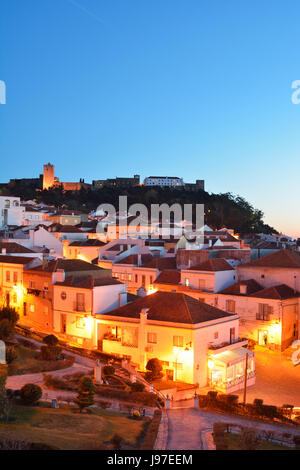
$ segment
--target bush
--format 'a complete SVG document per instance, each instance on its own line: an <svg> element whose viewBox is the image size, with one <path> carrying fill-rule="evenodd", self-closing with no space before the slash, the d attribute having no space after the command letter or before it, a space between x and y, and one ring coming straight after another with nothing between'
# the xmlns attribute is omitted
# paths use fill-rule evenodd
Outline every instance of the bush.
<svg viewBox="0 0 300 470"><path fill-rule="evenodd" d="M121 448L121 445L123 441L123 438L118 434L114 434L114 435L111 439L111 441L110 441L113 446L114 449L117 450Z"/></svg>
<svg viewBox="0 0 300 470"><path fill-rule="evenodd" d="M145 389L145 385L143 383L139 382L135 382L131 384L131 390L135 392L143 392Z"/></svg>
<svg viewBox="0 0 300 470"><path fill-rule="evenodd" d="M24 404L27 405L32 405L38 402L38 401L42 396L42 391L41 387L35 384L26 384L21 388L20 392L21 398Z"/></svg>
<svg viewBox="0 0 300 470"><path fill-rule="evenodd" d="M61 348L59 347L53 346L55 347L42 346L41 348L40 357L42 360L49 361L55 361L60 359L61 355Z"/></svg>
<svg viewBox="0 0 300 470"><path fill-rule="evenodd" d="M113 376L115 373L115 368L113 366L107 365L103 367L103 374L106 376Z"/></svg>
<svg viewBox="0 0 300 470"><path fill-rule="evenodd" d="M263 400L261 399L256 399L258 398L254 399L253 404L257 407L261 407L263 404Z"/></svg>
<svg viewBox="0 0 300 470"><path fill-rule="evenodd" d="M0 321L0 339L4 341L8 340L12 335L14 331L14 325L6 319L4 319Z"/></svg>
<svg viewBox="0 0 300 470"><path fill-rule="evenodd" d="M6 361L9 365L10 364L17 359L18 355L18 354L15 348L11 346L7 346L9 347L6 347Z"/></svg>
<svg viewBox="0 0 300 470"><path fill-rule="evenodd" d="M78 405L80 412L84 409L89 407L90 406L94 403L94 396L96 387L95 386L91 377L87 376L83 376L79 381L78 388L78 394L77 398L74 399L74 402Z"/></svg>
<svg viewBox="0 0 300 470"><path fill-rule="evenodd" d="M44 343L49 347L56 347L59 342L58 338L55 335L51 334L44 337L43 342Z"/></svg>
<svg viewBox="0 0 300 470"><path fill-rule="evenodd" d="M162 369L161 361L157 358L151 358L153 359L149 359L146 366L147 371L149 371L150 372L146 373L147 380L153 380L161 378L163 376L162 371L163 367Z"/></svg>

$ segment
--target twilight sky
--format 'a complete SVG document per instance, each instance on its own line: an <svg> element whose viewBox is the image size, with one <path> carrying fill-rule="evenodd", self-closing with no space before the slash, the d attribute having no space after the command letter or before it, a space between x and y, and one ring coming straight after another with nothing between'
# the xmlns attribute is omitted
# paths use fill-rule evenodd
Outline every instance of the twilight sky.
<svg viewBox="0 0 300 470"><path fill-rule="evenodd" d="M33 177L42 172L42 165L49 161L55 164L57 177L65 181L76 181L83 176L88 183L93 179L140 174L142 178L154 174L184 177L185 182L193 182L197 178L206 180L206 189L210 192L231 192L242 196L265 213L266 222L291 235L300 235L300 220L298 214L300 195L300 106L292 103L292 82L300 78L299 25L300 3L296 0L210 0L0 0L0 79L5 81L7 89L7 105L0 105L0 183L14 177Z"/></svg>

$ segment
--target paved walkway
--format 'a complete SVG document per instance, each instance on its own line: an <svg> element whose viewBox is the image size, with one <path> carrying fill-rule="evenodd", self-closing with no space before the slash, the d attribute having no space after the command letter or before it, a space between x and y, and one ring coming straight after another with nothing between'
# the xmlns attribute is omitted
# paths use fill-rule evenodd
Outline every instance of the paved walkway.
<svg viewBox="0 0 300 470"><path fill-rule="evenodd" d="M300 427L295 427L269 423L262 421L208 411L193 408L187 409L177 408L179 409L171 409L167 411L169 429L167 445L167 450L203 450L207 449L207 445L205 436L208 431L212 431L214 422L226 422L240 424L244 426L252 427L263 430L272 430L278 432L285 432L300 435Z"/></svg>
<svg viewBox="0 0 300 470"><path fill-rule="evenodd" d="M63 369L41 373L29 374L11 376L7 377L6 383L6 387L14 390L18 390L24 385L28 383L32 383L42 385L43 383L43 373L50 374L56 377L60 377L66 375L73 374L77 372L89 372L91 368L75 363L74 362L73 366Z"/></svg>

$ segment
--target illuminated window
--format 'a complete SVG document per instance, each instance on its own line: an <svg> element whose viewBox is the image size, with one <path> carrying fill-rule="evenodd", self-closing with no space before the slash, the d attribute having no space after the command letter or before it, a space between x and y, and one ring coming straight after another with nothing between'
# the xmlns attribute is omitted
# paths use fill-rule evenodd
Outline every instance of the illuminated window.
<svg viewBox="0 0 300 470"><path fill-rule="evenodd" d="M185 286L189 286L189 279L185 279Z"/></svg>
<svg viewBox="0 0 300 470"><path fill-rule="evenodd" d="M6 271L6 282L10 282L10 271Z"/></svg>
<svg viewBox="0 0 300 470"><path fill-rule="evenodd" d="M132 275L130 274L128 274L128 281L131 281L132 279Z"/></svg>
<svg viewBox="0 0 300 470"><path fill-rule="evenodd" d="M31 312L35 312L35 305L34 304L30 304L30 310Z"/></svg>
<svg viewBox="0 0 300 470"><path fill-rule="evenodd" d="M156 344L157 342L157 334L155 333L148 333L147 335L147 339L148 343L151 343Z"/></svg>
<svg viewBox="0 0 300 470"><path fill-rule="evenodd" d="M173 346L179 347L183 347L183 336L173 336Z"/></svg>
<svg viewBox="0 0 300 470"><path fill-rule="evenodd" d="M17 272L13 272L13 283L16 284L18 280L18 273Z"/></svg>

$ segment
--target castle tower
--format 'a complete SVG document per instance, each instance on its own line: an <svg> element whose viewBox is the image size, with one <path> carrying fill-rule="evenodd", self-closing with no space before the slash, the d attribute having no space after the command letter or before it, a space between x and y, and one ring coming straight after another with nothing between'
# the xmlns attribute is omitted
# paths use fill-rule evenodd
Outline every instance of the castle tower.
<svg viewBox="0 0 300 470"><path fill-rule="evenodd" d="M54 165L53 165L49 163L45 165L44 164L43 177L43 189L47 189L52 187L54 184L55 179L54 176Z"/></svg>

